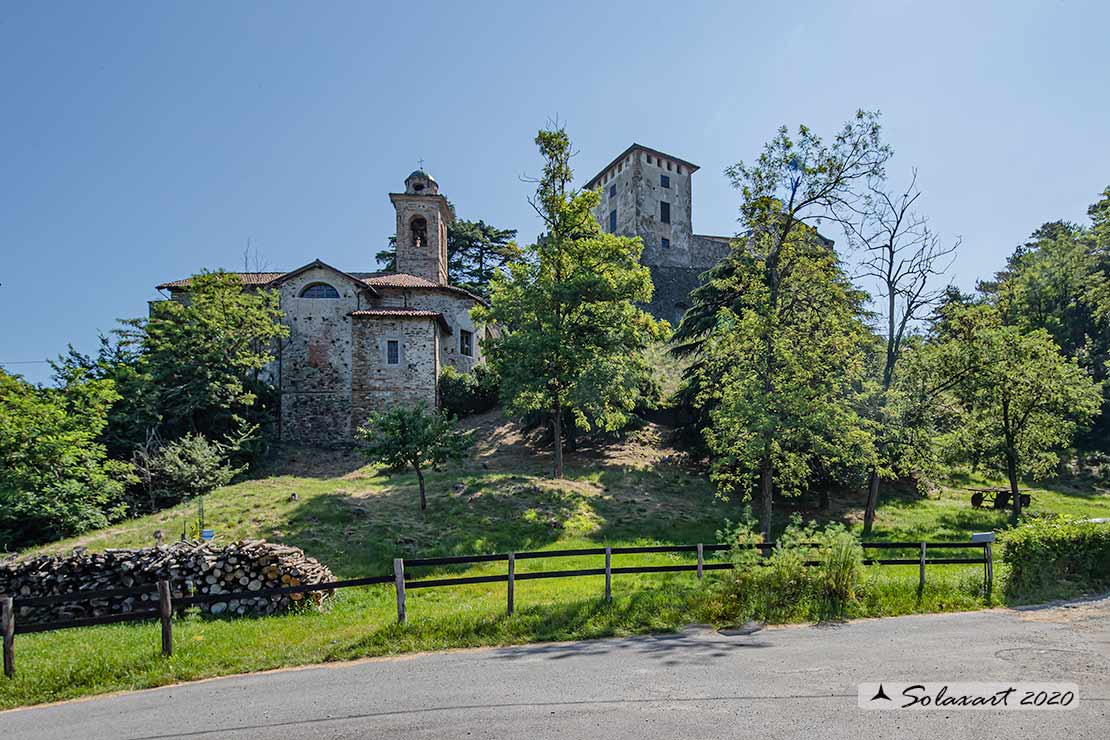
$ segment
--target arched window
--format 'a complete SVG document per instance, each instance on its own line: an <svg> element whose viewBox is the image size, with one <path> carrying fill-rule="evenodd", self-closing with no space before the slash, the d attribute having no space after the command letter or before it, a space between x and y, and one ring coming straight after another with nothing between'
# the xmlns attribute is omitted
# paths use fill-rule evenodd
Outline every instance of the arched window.
<svg viewBox="0 0 1110 740"><path fill-rule="evenodd" d="M425 218L417 216L410 221L410 227L412 240L411 242L412 246L417 247L424 246L427 242L427 223Z"/></svg>
<svg viewBox="0 0 1110 740"><path fill-rule="evenodd" d="M323 299L339 299L340 295L334 287L325 283L314 283L305 287L300 294L300 298Z"/></svg>

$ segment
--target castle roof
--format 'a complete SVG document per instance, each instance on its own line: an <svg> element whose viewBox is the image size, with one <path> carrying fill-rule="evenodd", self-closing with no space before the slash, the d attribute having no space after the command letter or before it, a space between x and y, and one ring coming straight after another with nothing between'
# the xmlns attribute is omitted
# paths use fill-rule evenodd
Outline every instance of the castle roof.
<svg viewBox="0 0 1110 740"><path fill-rule="evenodd" d="M644 146L637 143L633 143L625 150L618 155L585 184L585 189L592 189L604 175L607 172L621 162L623 159L634 151L642 151L664 159L668 159L684 166L688 167L690 174L701 168L699 166L686 160L649 147Z"/></svg>

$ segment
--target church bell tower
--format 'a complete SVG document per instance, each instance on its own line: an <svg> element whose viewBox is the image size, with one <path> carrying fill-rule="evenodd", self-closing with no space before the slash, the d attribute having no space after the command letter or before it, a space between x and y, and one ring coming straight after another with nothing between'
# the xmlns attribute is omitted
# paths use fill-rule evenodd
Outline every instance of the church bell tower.
<svg viewBox="0 0 1110 740"><path fill-rule="evenodd" d="M396 210L396 271L421 277L441 285L447 284L447 226L453 219L446 197L439 194L438 185L434 178L422 170L416 170L405 179L405 193L391 193L389 196Z"/></svg>

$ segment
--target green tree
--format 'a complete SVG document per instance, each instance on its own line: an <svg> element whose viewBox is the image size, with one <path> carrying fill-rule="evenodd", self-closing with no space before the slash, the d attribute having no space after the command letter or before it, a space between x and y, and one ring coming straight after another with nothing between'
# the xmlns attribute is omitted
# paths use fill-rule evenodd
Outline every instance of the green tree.
<svg viewBox="0 0 1110 740"><path fill-rule="evenodd" d="M959 410L944 442L952 458L982 464L1006 474L1009 482L1015 520L1022 513L1018 485L1020 478L1050 475L1059 459L1059 450L1070 443L1077 428L1097 414L1101 388L1075 360L1065 356L1046 329L1025 330L1017 326L1005 324L997 308L987 305L951 308L944 318L941 340L930 349L933 376L959 378L950 392Z"/></svg>
<svg viewBox="0 0 1110 740"><path fill-rule="evenodd" d="M811 232L810 239L789 239L778 249L778 264L790 277L775 302L766 279L766 256L746 247L752 240L737 245L730 259L736 262L728 289L744 295L743 306L722 308L699 356L700 403L712 405L705 434L713 458L712 476L721 494L747 497L757 489L762 495L761 527L769 539L774 493L789 496L804 492L817 472L843 480L860 479L865 466L874 460L872 441L855 409L853 391L862 379L864 368L862 346L869 336L862 319L862 295L851 286L831 249Z"/></svg>
<svg viewBox="0 0 1110 740"><path fill-rule="evenodd" d="M149 318L126 320L121 331L125 345L141 350L143 370L156 390L156 402L163 438L172 439L189 432L217 438L233 433L243 422L264 423L269 419L269 406L258 402L273 392L262 370L274 359L277 341L287 335L288 329L280 323L282 314L275 291L247 291L235 276L219 272L194 275L185 301L163 301L152 304Z"/></svg>
<svg viewBox="0 0 1110 740"><path fill-rule="evenodd" d="M741 195L741 220L746 233L734 242L733 256L711 273L708 285L694 292L693 305L677 331L678 352L695 355L692 371L702 404L722 406L711 412L707 440L720 459L716 475L727 491L758 480L764 534L769 536L775 487L786 493L797 491L805 468L833 450L822 435L851 420L846 448L867 459L870 445L853 420L850 406L842 401L843 384L837 373L858 377L860 335L852 295L830 247L813 229L823 218L846 219L861 206L866 183L882 176L890 151L881 141L877 114L859 111L828 145L804 125L792 137L784 126L753 165L737 164L727 171ZM723 382L713 372L728 373Z"/></svg>
<svg viewBox="0 0 1110 740"><path fill-rule="evenodd" d="M551 425L554 450L554 477L564 476L563 451L564 420L569 417L578 429L616 430L626 424L641 394L647 369L642 354L649 343L666 335L667 327L636 306L651 301L652 285L649 270L638 262L643 248L639 239L604 233L592 215L600 194L571 188L570 141L564 128L540 131L535 140L546 163L531 204L544 221L546 232L525 250L525 259L494 273L490 287L490 306L475 309L476 320L500 324L506 330L498 337L486 340L484 352L500 375L502 399L510 410L519 413L542 413Z"/></svg>
<svg viewBox="0 0 1110 740"><path fill-rule="evenodd" d="M458 432L454 419L441 413L432 413L418 406L402 407L373 415L356 433L364 443L363 450L370 461L398 469L411 468L418 477L421 512L427 509L424 469L444 462L461 460L472 444L471 435Z"/></svg>
<svg viewBox="0 0 1110 740"><path fill-rule="evenodd" d="M0 370L0 548L26 545L79 533L104 526L125 514L123 498L126 484L133 481L130 465L108 459L104 446L99 441L111 407L118 397L111 381L72 377L63 389L38 388Z"/></svg>
<svg viewBox="0 0 1110 740"><path fill-rule="evenodd" d="M145 366L142 350L101 333L97 355L82 354L69 345L67 353L51 363L57 385L64 388L71 382L82 382L86 379L111 380L119 398L111 405L101 437L110 458L128 461L136 449L144 445L159 427L161 420L158 408L158 393Z"/></svg>
<svg viewBox="0 0 1110 740"><path fill-rule="evenodd" d="M481 221L456 220L448 226L448 273L450 282L483 296L488 296L490 282L495 271L509 263L520 259L522 251L515 242L516 230L498 228Z"/></svg>

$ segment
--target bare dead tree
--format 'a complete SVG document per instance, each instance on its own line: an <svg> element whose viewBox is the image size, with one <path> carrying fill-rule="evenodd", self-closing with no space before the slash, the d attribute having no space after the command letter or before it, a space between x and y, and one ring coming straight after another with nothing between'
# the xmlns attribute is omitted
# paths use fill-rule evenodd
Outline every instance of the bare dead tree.
<svg viewBox="0 0 1110 740"><path fill-rule="evenodd" d="M885 352L881 382L880 407L885 404L907 333L943 297L943 286L937 288L935 279L947 272L961 243L959 237L950 243L944 241L929 226L928 219L917 212L915 207L921 195L915 169L909 184L900 194L887 190L883 179L872 179L857 220L844 222L850 241L864 251L855 277L876 282L878 297L882 300L885 340ZM864 522L864 534L871 532L879 494L880 476L876 465L869 473L868 494Z"/></svg>
<svg viewBox="0 0 1110 740"><path fill-rule="evenodd" d="M248 237L243 253L243 270L247 273L254 272L259 273L270 271L270 263L258 247L254 245L251 237Z"/></svg>

